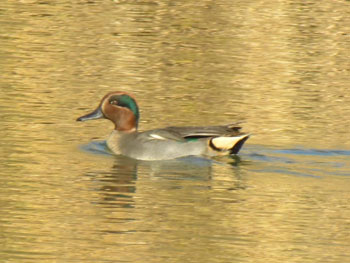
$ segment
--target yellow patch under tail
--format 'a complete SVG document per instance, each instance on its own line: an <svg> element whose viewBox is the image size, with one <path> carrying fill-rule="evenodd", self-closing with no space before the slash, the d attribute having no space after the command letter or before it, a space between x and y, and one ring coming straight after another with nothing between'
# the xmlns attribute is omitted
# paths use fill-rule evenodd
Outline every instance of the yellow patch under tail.
<svg viewBox="0 0 350 263"><path fill-rule="evenodd" d="M251 135L247 134L243 134L245 135L230 137L216 137L211 139L210 141L210 145L214 150L221 151L230 151L231 154L237 154L240 149L244 143L249 137Z"/></svg>

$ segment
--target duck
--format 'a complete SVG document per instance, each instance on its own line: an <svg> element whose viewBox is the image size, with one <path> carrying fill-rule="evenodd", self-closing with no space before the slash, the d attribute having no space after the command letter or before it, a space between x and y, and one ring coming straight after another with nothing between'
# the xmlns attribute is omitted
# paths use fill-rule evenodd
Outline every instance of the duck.
<svg viewBox="0 0 350 263"><path fill-rule="evenodd" d="M226 125L208 126L186 126L180 127L174 126L143 131L139 131L138 127L140 116L139 108L134 95L123 91L108 92L101 100L97 108L91 112L76 119L81 122L98 119L109 119L114 125L114 129L109 136L106 141L107 146L112 153L118 155L123 155L134 159L150 161L163 160L167 160L190 156L196 156L211 157L221 155L236 155L250 135L246 133L241 132L241 127L236 123Z"/></svg>

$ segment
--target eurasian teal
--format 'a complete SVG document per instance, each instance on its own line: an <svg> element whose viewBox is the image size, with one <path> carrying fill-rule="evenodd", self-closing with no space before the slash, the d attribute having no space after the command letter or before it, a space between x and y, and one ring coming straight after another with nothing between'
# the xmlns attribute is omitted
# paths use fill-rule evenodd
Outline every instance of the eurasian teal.
<svg viewBox="0 0 350 263"><path fill-rule="evenodd" d="M79 117L76 121L83 121L103 118L108 119L114 123L115 127L107 140L107 145L113 153L127 156L135 159L146 160L162 160L171 159L188 156L213 156L227 154L237 154L246 140L249 138L249 134L240 132L241 127L235 124L224 125L220 126L211 126L197 127L193 126L181 127L168 127L159 129L155 129L142 132L138 131L138 123L140 115L138 106L134 97L128 93L119 91L106 94L102 99L98 107L92 112L86 115Z"/></svg>

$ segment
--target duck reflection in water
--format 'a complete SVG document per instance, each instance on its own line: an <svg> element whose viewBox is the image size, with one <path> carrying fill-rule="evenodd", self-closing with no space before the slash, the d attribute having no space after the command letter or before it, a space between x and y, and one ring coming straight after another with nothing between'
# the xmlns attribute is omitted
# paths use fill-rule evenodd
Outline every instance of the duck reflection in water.
<svg viewBox="0 0 350 263"><path fill-rule="evenodd" d="M94 141L82 147L85 151L96 154L109 155L108 158L114 158L113 166L108 171L92 172L86 174L99 184L98 191L102 196L99 203L106 207L115 207L130 208L134 207L134 198L137 188L137 184L143 181L142 188L146 187L145 184L154 181L161 184L163 190L169 190L176 189L183 186L181 181L188 182L198 181L198 186L209 190L216 185L210 183L214 176L214 180L220 180L221 173L218 173L214 167L218 169L229 169L230 178L224 180L232 183L227 186L227 190L233 190L244 189L244 183L240 175L240 159L237 155L229 159L229 163L218 160L204 158L195 156L163 161L145 161L133 159L125 156L119 155L118 156L110 154L105 141Z"/></svg>

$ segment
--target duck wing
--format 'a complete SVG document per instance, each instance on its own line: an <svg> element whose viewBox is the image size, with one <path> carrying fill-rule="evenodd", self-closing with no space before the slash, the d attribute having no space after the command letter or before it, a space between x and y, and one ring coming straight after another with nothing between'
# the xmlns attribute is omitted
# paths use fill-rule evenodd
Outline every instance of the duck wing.
<svg viewBox="0 0 350 263"><path fill-rule="evenodd" d="M245 133L240 132L241 127L234 123L234 124L223 125L215 126L195 126L173 127L168 127L164 129L162 129L172 134L177 134L175 135L180 136L183 138L203 138L207 137L228 136L238 136L243 134Z"/></svg>

